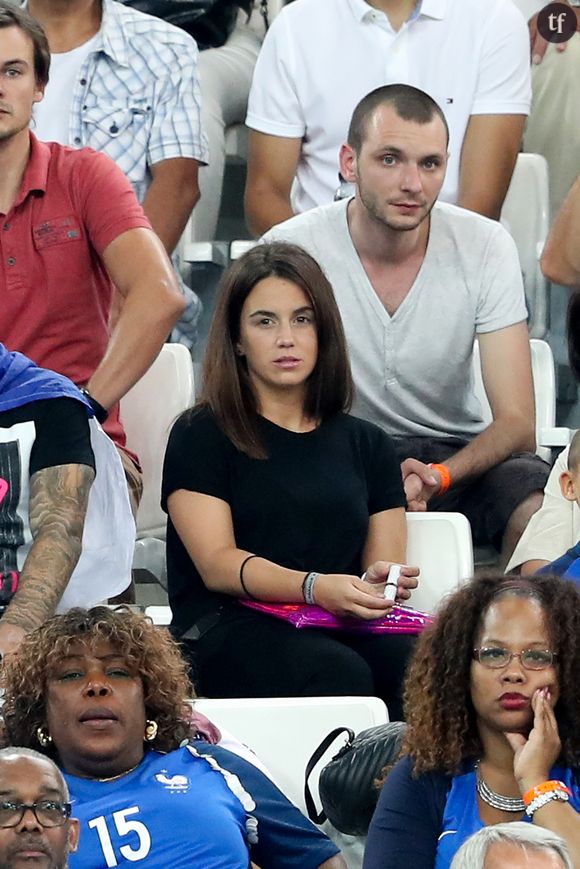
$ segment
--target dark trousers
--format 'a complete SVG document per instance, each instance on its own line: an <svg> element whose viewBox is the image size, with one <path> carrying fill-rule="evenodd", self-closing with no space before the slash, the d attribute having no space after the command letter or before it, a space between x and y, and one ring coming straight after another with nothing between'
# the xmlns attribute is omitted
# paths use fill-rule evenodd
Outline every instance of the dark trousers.
<svg viewBox="0 0 580 869"><path fill-rule="evenodd" d="M217 698L305 696L377 696L386 702L391 720L402 720L402 685L408 660L414 645L414 637L407 635L385 635L296 628L290 624L272 617L240 607L241 612L224 614L221 621L199 640L185 644L184 651L190 662L197 691L202 696Z"/></svg>

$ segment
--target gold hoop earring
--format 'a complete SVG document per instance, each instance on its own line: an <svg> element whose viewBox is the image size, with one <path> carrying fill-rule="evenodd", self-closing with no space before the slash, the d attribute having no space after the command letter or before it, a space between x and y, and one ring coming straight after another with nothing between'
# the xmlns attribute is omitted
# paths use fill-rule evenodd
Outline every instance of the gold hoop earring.
<svg viewBox="0 0 580 869"><path fill-rule="evenodd" d="M47 731L45 727L41 726L37 728L36 734L37 740L41 747L45 748L49 746L53 741L51 736Z"/></svg>
<svg viewBox="0 0 580 869"><path fill-rule="evenodd" d="M154 741L157 735L158 731L158 725L156 721L152 720L147 720L146 722L145 733L144 737L145 741L150 742Z"/></svg>

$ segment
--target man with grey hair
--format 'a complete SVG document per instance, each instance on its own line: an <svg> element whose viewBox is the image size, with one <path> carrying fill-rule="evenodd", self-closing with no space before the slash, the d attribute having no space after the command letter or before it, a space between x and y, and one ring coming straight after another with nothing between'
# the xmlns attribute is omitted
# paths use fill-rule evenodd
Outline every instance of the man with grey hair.
<svg viewBox="0 0 580 869"><path fill-rule="evenodd" d="M0 750L0 869L16 869L20 865L41 866L45 869L68 869L68 854L77 850L79 832L79 821L70 818L71 809L68 788L61 772L52 760L37 752L27 748L13 747Z"/></svg>
<svg viewBox="0 0 580 869"><path fill-rule="evenodd" d="M549 830L522 822L511 822L485 827L466 841L456 854L451 865L451 869L532 869L573 869L573 864L566 844L563 839Z"/></svg>

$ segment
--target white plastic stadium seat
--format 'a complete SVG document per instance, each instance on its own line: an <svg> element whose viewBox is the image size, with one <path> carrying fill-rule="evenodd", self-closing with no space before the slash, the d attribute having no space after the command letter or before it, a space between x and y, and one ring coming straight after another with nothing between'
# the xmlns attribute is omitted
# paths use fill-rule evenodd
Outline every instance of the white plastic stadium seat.
<svg viewBox="0 0 580 869"><path fill-rule="evenodd" d="M191 215L178 246L182 276L186 281L187 277L187 264L200 263L213 263L224 268L228 265L227 247L222 243L214 241L192 241L193 230L192 218Z"/></svg>
<svg viewBox="0 0 580 869"><path fill-rule="evenodd" d="M529 329L531 337L544 337L547 330L548 296L548 283L541 271L539 261L549 229L549 187L548 164L543 156L537 154L519 153L510 185L501 213L501 220L509 230L517 246L524 281L524 285L530 314Z"/></svg>
<svg viewBox="0 0 580 869"><path fill-rule="evenodd" d="M348 726L356 733L373 726L386 723L389 719L386 707L382 700L374 697L314 697L310 698L203 699L194 700L194 707L217 725L251 748L284 794L306 814L304 798L304 779L307 762L324 737L335 727ZM327 822L321 827L340 847L350 869L361 869L365 838L342 835ZM338 751L345 739L337 741L320 761L310 780L312 792L317 793L317 773Z"/></svg>
<svg viewBox="0 0 580 869"><path fill-rule="evenodd" d="M469 522L463 514L450 512L427 512L425 513L407 513L407 551L406 564L420 567L419 586L413 593L408 605L426 612L434 612L443 596L456 590L459 586L473 575L474 567L471 531Z"/></svg>
<svg viewBox="0 0 580 869"><path fill-rule="evenodd" d="M568 444L570 433L568 429L559 429L555 428L556 412L556 392L554 359L549 343L539 339L531 339L530 344L536 415L536 426L537 454L548 462L552 459L550 447ZM488 424L492 422L492 415L483 384L480 360L479 345L476 340L474 347L473 363L475 392L481 403L484 421Z"/></svg>
<svg viewBox="0 0 580 869"><path fill-rule="evenodd" d="M253 240L234 240L230 246L230 261L237 260L249 250L257 244L257 241Z"/></svg>
<svg viewBox="0 0 580 869"><path fill-rule="evenodd" d="M166 517L160 506L160 497L163 459L170 429L177 416L193 403L194 388L192 360L188 350L181 344L165 344L157 358L147 372L121 400L121 418L127 434L127 446L138 455L143 472L144 490L137 517L137 549L147 549L147 555L141 554L141 563L134 561L134 567L148 567L158 578L164 561L164 545L158 546L155 541L164 540L166 535Z"/></svg>
<svg viewBox="0 0 580 869"><path fill-rule="evenodd" d="M146 607L145 616L149 618L156 626L167 626L171 623L172 615L171 610L169 606L153 605Z"/></svg>
<svg viewBox="0 0 580 869"><path fill-rule="evenodd" d="M198 699L194 702L195 709L201 712L219 727L223 727L254 751L271 773L278 786L302 811L306 811L304 799L304 774L309 758L325 736L335 727L348 726L356 732L388 721L388 712L382 700L372 697L298 697L300 698ZM335 754L339 745L334 747Z"/></svg>

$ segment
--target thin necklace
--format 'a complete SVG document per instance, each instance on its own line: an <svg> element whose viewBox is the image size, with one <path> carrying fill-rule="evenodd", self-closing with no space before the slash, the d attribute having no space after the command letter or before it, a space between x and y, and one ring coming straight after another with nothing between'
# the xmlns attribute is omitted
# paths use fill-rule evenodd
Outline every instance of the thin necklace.
<svg viewBox="0 0 580 869"><path fill-rule="evenodd" d="M113 776L102 778L95 779L100 782L108 782L116 780L121 778L127 775L132 772L140 765L141 761L140 761L129 769L123 772Z"/></svg>
<svg viewBox="0 0 580 869"><path fill-rule="evenodd" d="M479 767L480 761L478 760L475 765L476 778L477 784L477 793L485 803L495 809L502 811L516 813L521 813L525 811L525 802L520 798L516 798L503 795L496 792L487 785L482 776Z"/></svg>

